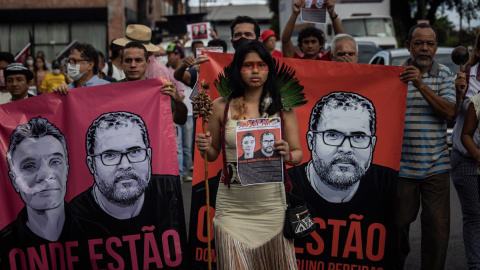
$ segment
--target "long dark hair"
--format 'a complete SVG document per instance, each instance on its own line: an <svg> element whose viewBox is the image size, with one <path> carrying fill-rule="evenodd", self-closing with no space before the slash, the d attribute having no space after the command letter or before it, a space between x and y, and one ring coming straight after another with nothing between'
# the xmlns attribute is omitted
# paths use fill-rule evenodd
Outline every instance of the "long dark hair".
<svg viewBox="0 0 480 270"><path fill-rule="evenodd" d="M233 60L231 64L231 87L232 91L229 98L238 98L244 95L246 86L241 77L241 69L246 55L251 52L256 52L267 65L269 70L267 79L264 85L259 107L259 113L262 114L262 102L268 92L272 99L272 103L266 111L270 116L280 111L282 107L281 100L277 80L277 75L274 61L270 53L263 43L262 43L257 40L251 40L241 46L236 52Z"/></svg>
<svg viewBox="0 0 480 270"><path fill-rule="evenodd" d="M34 61L34 69L35 73L38 71L43 70L48 71L48 68L46 67L46 63L44 59L45 58L40 57L36 57ZM37 59L39 59L43 62L43 66L40 70L37 66L36 63Z"/></svg>

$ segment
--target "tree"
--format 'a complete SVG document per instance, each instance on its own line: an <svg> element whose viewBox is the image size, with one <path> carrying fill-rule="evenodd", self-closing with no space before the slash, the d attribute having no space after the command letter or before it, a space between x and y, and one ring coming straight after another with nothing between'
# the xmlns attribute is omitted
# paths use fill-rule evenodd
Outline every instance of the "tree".
<svg viewBox="0 0 480 270"><path fill-rule="evenodd" d="M274 14L272 18L270 20L271 29L276 33L280 33L279 24L279 1L277 0L268 0L269 7L271 12Z"/></svg>
<svg viewBox="0 0 480 270"><path fill-rule="evenodd" d="M480 7L480 0L404 0L400 1L396 0L391 0L391 12L397 35L397 40L405 40L408 34L408 30L420 20L428 20L430 24L435 25L437 18L437 11L441 8L445 7L449 9L455 9L459 14L461 18L465 17L468 21L477 18L477 14ZM442 24L446 23L442 20Z"/></svg>
<svg viewBox="0 0 480 270"><path fill-rule="evenodd" d="M428 20L430 24L434 24L436 19L435 15L439 7L447 2L452 1L458 1L456 0L405 0L399 1L391 0L391 12L394 22L397 33L397 39L405 40L409 30L412 26L416 24L418 20Z"/></svg>

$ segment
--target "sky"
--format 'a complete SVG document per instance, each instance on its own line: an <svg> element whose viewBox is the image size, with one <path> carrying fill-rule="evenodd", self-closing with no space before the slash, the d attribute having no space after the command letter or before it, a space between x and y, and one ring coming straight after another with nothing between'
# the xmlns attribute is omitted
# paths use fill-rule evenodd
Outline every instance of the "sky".
<svg viewBox="0 0 480 270"><path fill-rule="evenodd" d="M267 2L267 0L216 0L216 4L253 4L257 3L258 4ZM455 11L447 10L446 13L449 18L449 20L453 22L457 30L459 27L459 20L458 15ZM189 4L192 6L198 6L199 4L199 0L189 0ZM480 19L471 22L471 26L474 27L479 27L480 25ZM469 27L465 19L462 26L465 27Z"/></svg>

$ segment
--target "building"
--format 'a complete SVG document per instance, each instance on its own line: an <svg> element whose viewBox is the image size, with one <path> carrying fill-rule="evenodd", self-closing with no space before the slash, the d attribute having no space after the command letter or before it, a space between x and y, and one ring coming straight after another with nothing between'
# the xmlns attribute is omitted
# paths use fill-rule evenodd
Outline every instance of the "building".
<svg viewBox="0 0 480 270"><path fill-rule="evenodd" d="M51 0L0 0L0 51L7 51L16 54L31 41L32 45L31 53L44 51L46 58L51 60L70 43L75 40L81 43L89 43L108 56L108 46L113 39L123 37L126 25L133 23L140 23L153 27L155 21L161 21L163 15L169 15L183 12L182 1L176 0L71 0L67 1Z"/></svg>

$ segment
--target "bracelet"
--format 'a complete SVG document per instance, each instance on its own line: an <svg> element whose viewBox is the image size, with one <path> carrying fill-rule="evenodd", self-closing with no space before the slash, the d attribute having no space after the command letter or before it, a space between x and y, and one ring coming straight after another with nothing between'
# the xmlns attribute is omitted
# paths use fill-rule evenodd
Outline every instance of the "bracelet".
<svg viewBox="0 0 480 270"><path fill-rule="evenodd" d="M339 15L336 11L335 14L335 15L336 16L332 17L331 18L332 21L336 19L336 17L337 19Z"/></svg>
<svg viewBox="0 0 480 270"><path fill-rule="evenodd" d="M289 159L286 164L292 166L293 158L292 152L289 152Z"/></svg>

